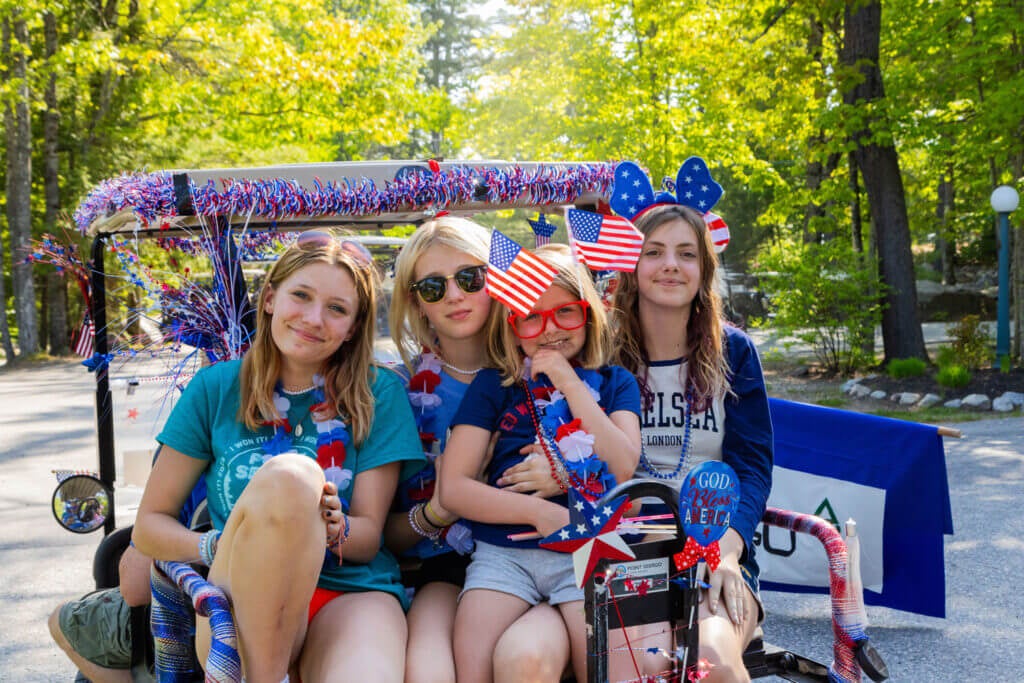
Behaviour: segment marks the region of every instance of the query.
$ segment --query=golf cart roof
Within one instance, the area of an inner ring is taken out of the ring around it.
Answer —
[[[74,217],[81,232],[92,236],[151,232],[169,236],[182,232],[213,219],[227,220],[232,226],[280,232],[300,230],[320,224],[358,229],[376,229],[405,224],[418,224],[442,210],[467,217],[479,212],[518,208],[545,211],[568,205],[593,206],[606,201],[613,181],[613,162],[518,162],[478,161],[377,161],[287,165],[247,168],[161,171],[120,176],[100,183],[82,202]]]

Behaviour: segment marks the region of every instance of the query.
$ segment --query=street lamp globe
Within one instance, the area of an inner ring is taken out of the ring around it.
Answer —
[[[991,194],[990,201],[993,210],[998,213],[1009,213],[1014,211],[1018,208],[1019,202],[1019,194],[1012,186],[1003,185],[995,189]]]

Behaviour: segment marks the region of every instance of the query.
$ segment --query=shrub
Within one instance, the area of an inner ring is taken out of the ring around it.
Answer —
[[[951,364],[941,368],[936,375],[936,381],[942,386],[948,388],[960,388],[964,387],[970,382],[971,376],[967,368],[962,365],[956,364]]]
[[[863,255],[855,253],[842,239],[822,244],[778,244],[766,249],[759,258],[758,267],[773,274],[761,278],[761,284],[768,295],[774,315],[773,325],[783,334],[791,335],[810,346],[824,369],[829,372],[847,374],[873,361],[872,345],[874,330],[881,317],[880,297],[883,286],[877,277],[877,269],[865,266]]]
[[[987,332],[981,327],[979,315],[970,315],[964,317],[960,322],[952,326],[949,331],[953,339],[952,347],[957,362],[969,369],[978,369],[991,363],[992,353],[989,348],[989,338]]]
[[[927,366],[925,362],[918,358],[906,358],[904,359],[894,359],[889,362],[887,366],[887,373],[892,379],[897,379],[922,376]]]
[[[936,352],[935,363],[940,368],[957,363],[956,354],[952,348],[948,346],[940,346]]]

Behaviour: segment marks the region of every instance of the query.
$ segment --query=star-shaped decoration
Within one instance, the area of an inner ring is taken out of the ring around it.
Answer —
[[[541,540],[539,545],[550,550],[572,553],[576,583],[580,588],[592,574],[599,559],[611,559],[618,560],[635,559],[635,555],[615,529],[629,505],[627,496],[622,496],[598,508],[585,499],[578,491],[573,488],[570,492],[570,523],[553,534]]]
[[[134,408],[129,408],[127,412],[127,416],[129,420],[134,420],[138,418],[138,409]]]

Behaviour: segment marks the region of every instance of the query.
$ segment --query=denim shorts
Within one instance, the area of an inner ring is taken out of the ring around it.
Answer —
[[[533,606],[545,600],[554,605],[584,599],[584,590],[576,586],[572,555],[538,548],[514,548],[497,546],[477,540],[471,563],[467,570],[465,585],[460,597],[471,589],[487,589],[514,595]]]

